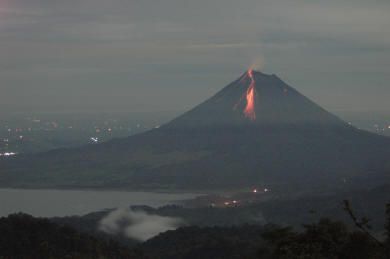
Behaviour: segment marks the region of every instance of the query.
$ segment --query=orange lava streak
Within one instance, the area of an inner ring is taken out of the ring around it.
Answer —
[[[256,118],[255,107],[255,94],[256,96],[255,89],[255,80],[253,74],[253,70],[250,69],[248,72],[248,76],[250,80],[250,84],[246,92],[246,102],[247,102],[246,106],[244,110],[244,115],[248,118],[252,120],[255,120]]]

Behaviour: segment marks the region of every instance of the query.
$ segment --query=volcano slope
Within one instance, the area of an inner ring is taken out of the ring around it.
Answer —
[[[159,128],[137,135],[100,144],[68,149],[60,149],[33,155],[21,155],[11,158],[0,160],[0,185],[10,187],[46,187],[79,188],[83,187],[122,188],[167,188],[186,189],[237,188],[261,185],[292,185],[296,184],[310,188],[321,186],[344,186],[350,183],[359,183],[365,185],[386,181],[390,171],[390,139],[356,129],[314,103],[289,86],[275,75],[267,75],[257,71],[249,70],[214,96],[182,115]]]

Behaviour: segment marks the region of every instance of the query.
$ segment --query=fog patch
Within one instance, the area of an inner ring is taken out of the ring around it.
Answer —
[[[185,223],[180,218],[168,217],[161,216],[157,215],[152,215],[147,213],[143,211],[134,211],[130,209],[118,209],[113,211],[101,220],[99,224],[99,230],[109,234],[116,235],[123,235],[129,238],[135,239],[141,241],[145,241],[163,232],[170,230],[174,230],[183,225]]]

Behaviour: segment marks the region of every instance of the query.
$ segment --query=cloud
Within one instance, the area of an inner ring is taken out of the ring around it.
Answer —
[[[117,209],[109,214],[100,221],[99,228],[103,232],[114,235],[123,235],[129,238],[135,239],[141,241],[145,241],[159,234],[160,233],[175,229],[184,224],[181,219],[172,217],[166,217],[155,215],[150,215],[145,212],[141,211],[134,211],[130,209]]]
[[[111,91],[127,97],[122,100],[107,97],[104,101],[110,107],[116,106],[133,111],[142,111],[150,109],[181,110],[199,102],[222,87],[253,63],[265,64],[265,72],[276,73],[292,81],[301,91],[318,100],[327,107],[337,105],[361,107],[356,100],[359,93],[376,91],[381,100],[372,102],[366,106],[382,106],[389,109],[388,99],[390,90],[384,88],[388,81],[390,72],[390,2],[386,0],[371,1],[355,0],[318,0],[309,2],[304,0],[239,0],[167,0],[163,1],[147,0],[114,0],[110,1],[98,0],[12,0],[0,8],[0,109],[8,109],[25,104],[33,110],[34,106],[44,105],[53,108],[58,104],[74,109],[96,107],[105,110],[98,95],[110,96]],[[354,92],[341,103],[337,104],[332,96],[322,95],[326,86],[326,93],[334,91]],[[91,97],[89,102],[76,103],[71,100],[87,91]],[[56,91],[48,99],[45,93],[54,87]],[[334,78],[332,87],[327,85],[326,78]],[[165,95],[177,95],[171,100],[162,100]],[[348,82],[344,77],[346,73],[354,74]],[[138,103],[146,98],[151,103]],[[193,103],[181,102],[190,99]],[[153,68],[153,76],[148,72]]]

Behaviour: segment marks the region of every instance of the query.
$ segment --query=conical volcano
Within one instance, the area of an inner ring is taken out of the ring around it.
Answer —
[[[346,188],[345,183],[359,182],[364,185],[382,183],[390,171],[390,142],[388,138],[359,130],[349,125],[305,97],[274,75],[267,75],[257,71],[249,70],[209,99],[160,128],[126,138],[113,140],[105,143],[70,149],[61,149],[34,155],[23,155],[12,158],[0,160],[0,185],[10,187],[84,187],[159,188],[198,189],[247,187],[258,185],[288,185],[299,184],[307,188],[318,188],[318,185]]]
[[[183,128],[228,126],[259,125],[289,125],[293,124],[300,125],[347,126],[344,122],[326,111],[285,83],[275,75],[269,75],[253,70],[249,70],[236,80],[224,88],[215,95],[203,103],[169,123],[167,127],[174,127]]]

